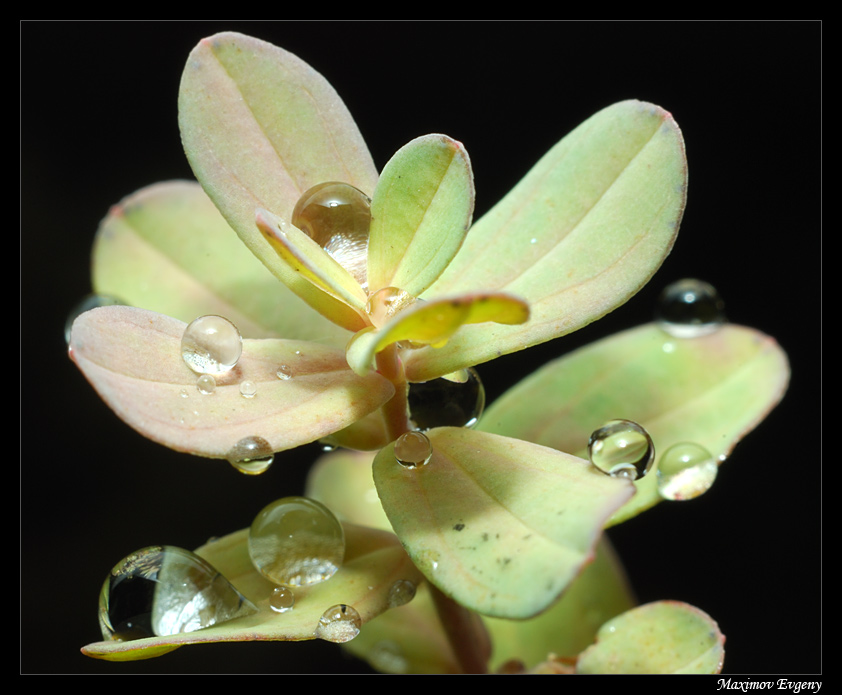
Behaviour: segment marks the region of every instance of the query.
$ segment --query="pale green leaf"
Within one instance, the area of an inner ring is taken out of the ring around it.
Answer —
[[[715,621],[703,611],[684,603],[673,601],[660,601],[635,608],[607,622],[599,631],[596,643],[581,654],[577,663],[577,673],[588,674],[715,674],[721,671],[724,658],[724,637]]]
[[[243,244],[196,182],[172,181],[148,186],[128,196],[110,210],[98,229],[92,256],[92,280],[96,292],[116,297],[128,304],[164,314],[186,322],[207,314],[223,315],[237,325],[243,335],[250,338],[279,337],[344,346],[349,334],[313,310],[272,275]]]
[[[533,617],[551,605],[590,560],[606,519],[634,494],[632,484],[597,473],[586,461],[531,443],[461,428],[441,428],[428,431],[433,449],[431,461],[420,468],[408,469],[396,463],[393,444],[383,448],[374,461],[374,480],[386,514],[414,562],[439,589],[465,607],[485,615],[509,618]]]
[[[720,461],[727,457],[740,439],[753,429],[780,400],[788,384],[789,368],[786,355],[772,338],[749,328],[727,324],[712,333],[694,338],[674,338],[654,324],[647,324],[594,343],[542,367],[507,392],[487,408],[477,428],[482,430],[524,439],[586,457],[589,435],[610,419],[625,419],[640,423],[651,435],[658,456],[676,443],[687,442],[699,443]],[[626,519],[660,502],[654,471],[635,483],[639,493],[612,519],[612,524]]]
[[[315,639],[320,616],[330,607],[339,604],[351,605],[360,615],[363,625],[389,608],[389,590],[396,581],[405,580],[417,583],[422,579],[393,534],[345,523],[346,553],[342,567],[329,580],[306,587],[296,587],[294,609],[279,614],[270,608],[269,601],[274,585],[263,577],[252,565],[248,550],[248,528],[203,545],[195,552],[208,561],[259,609],[255,614],[193,632],[122,642],[99,642],[88,645],[82,651],[91,657],[120,661],[150,658],[184,645],[217,642],[250,641],[294,641]]]
[[[217,376],[216,392],[206,396],[197,390],[197,375],[188,368],[181,356],[181,339],[186,325],[176,319],[134,308],[117,306],[95,309],[80,316],[73,324],[69,354],[103,399],[125,422],[147,437],[173,449],[213,458],[224,458],[237,441],[250,436],[264,437],[276,452],[324,437],[345,427],[379,407],[391,397],[394,390],[392,384],[373,371],[359,377],[348,368],[343,351],[306,342],[279,340],[244,340],[242,357],[230,372]],[[254,381],[257,391],[251,399],[239,394],[242,380]],[[290,378],[278,378],[278,369],[285,364]]]
[[[410,380],[423,381],[567,334],[605,315],[629,299],[649,280],[673,246],[685,204],[687,170],[682,135],[670,114],[659,107],[638,101],[623,101],[594,115],[551,149],[510,193],[471,228],[459,253],[436,283],[423,295],[424,299],[473,291],[503,291],[523,298],[531,308],[530,321],[518,326],[485,325],[465,327],[440,351],[425,349],[408,356],[406,370]]]
[[[179,95],[179,120],[184,148],[197,178],[233,229],[258,258],[308,304],[329,317],[345,310],[352,326],[354,313],[327,293],[314,292],[311,284],[282,261],[255,225],[255,211],[262,208],[289,222],[296,200],[312,186],[331,180],[348,183],[371,195],[378,175],[364,142],[352,118],[340,98],[324,78],[296,56],[263,41],[234,33],[221,33],[203,40],[190,54],[182,78]]]
[[[401,148],[386,165],[372,197],[372,218],[368,258],[368,287],[374,291],[386,287],[397,287],[417,296],[434,282],[458,251],[469,228],[474,206],[473,177],[467,153],[461,144],[444,135],[427,135],[416,139]]]

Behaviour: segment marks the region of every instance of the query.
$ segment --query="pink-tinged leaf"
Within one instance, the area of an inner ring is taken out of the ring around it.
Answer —
[[[281,340],[244,340],[242,357],[231,371],[216,378],[216,391],[206,395],[197,390],[197,375],[187,367],[181,356],[181,340],[186,324],[162,315],[129,307],[105,307],[82,314],[73,324],[69,354],[108,405],[128,424],[145,436],[173,449],[213,458],[223,458],[236,443],[249,435],[265,438],[276,452],[316,440],[342,429],[381,406],[394,394],[393,385],[374,371],[359,377],[349,369],[342,351],[312,343]],[[255,383],[256,393],[249,399],[240,394],[240,383],[246,380]]]

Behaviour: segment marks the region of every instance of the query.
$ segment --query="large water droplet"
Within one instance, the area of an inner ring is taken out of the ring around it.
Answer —
[[[85,297],[76,305],[72,308],[67,317],[64,330],[66,343],[70,343],[72,324],[80,315],[92,309],[106,306],[125,305],[125,302],[111,296],[96,294],[90,294]]]
[[[395,458],[398,463],[407,468],[415,468],[426,465],[429,461],[432,455],[432,445],[428,437],[424,434],[420,432],[410,432],[402,434],[395,442],[394,449]]]
[[[471,427],[476,424],[485,407],[485,389],[475,368],[467,368],[451,375],[425,382],[410,384],[408,396],[410,419],[416,428],[423,431],[442,426]]]
[[[347,183],[335,182],[326,182],[312,187],[303,194],[296,204],[290,221],[315,241],[356,279],[363,288],[367,288],[367,249],[371,219],[370,200],[364,193]]]
[[[266,506],[257,516],[251,526],[249,534],[249,551],[253,564],[265,577],[277,584],[291,586],[309,585],[329,579],[341,567],[345,551],[345,540],[343,527],[330,510],[317,501],[303,497],[285,497]]]
[[[337,643],[349,642],[359,634],[362,623],[360,615],[351,605],[339,604],[328,609],[320,618],[316,631],[316,636],[324,640]]]
[[[655,318],[662,329],[674,337],[685,338],[697,337],[713,332],[725,322],[724,304],[716,289],[708,283],[697,279],[684,279],[668,285],[662,292],[659,298]]]
[[[669,500],[686,500],[695,498],[707,491],[714,483],[718,470],[718,462],[705,448],[698,444],[689,442],[677,444],[669,448],[660,458],[657,471],[657,482],[660,495]]]
[[[228,320],[220,316],[208,315],[196,319],[188,325],[182,338],[181,348],[184,361],[194,372],[201,374],[219,374],[227,372],[237,364],[242,352],[242,339],[238,329]]]
[[[588,446],[589,457],[594,466],[602,472],[615,477],[622,477],[633,481],[646,475],[651,468],[654,458],[654,444],[645,429],[632,421],[619,419],[610,421],[592,433]]]
[[[371,295],[366,305],[366,310],[373,325],[378,328],[382,327],[397,314],[418,302],[419,300],[404,290],[394,287],[386,287],[378,290]]]
[[[100,595],[99,618],[104,639],[124,641],[153,636],[163,636],[195,631],[256,612],[256,607],[233,587],[231,583],[206,561],[190,551],[172,546],[151,546],[131,554],[114,567],[104,584]]]
[[[246,475],[258,475],[265,472],[272,465],[274,458],[274,451],[267,440],[258,436],[249,436],[238,441],[229,451],[226,457],[233,467]]]

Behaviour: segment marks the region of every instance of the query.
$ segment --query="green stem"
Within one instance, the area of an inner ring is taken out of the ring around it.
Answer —
[[[479,615],[463,607],[445,595],[433,585],[429,584],[430,591],[440,620],[448,637],[452,649],[464,673],[475,674],[487,673],[488,662],[491,655],[491,642],[490,637]]]

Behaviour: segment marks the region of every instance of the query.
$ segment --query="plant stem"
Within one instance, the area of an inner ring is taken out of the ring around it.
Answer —
[[[408,386],[402,364],[398,357],[396,343],[377,353],[376,360],[377,370],[383,376],[391,381],[395,388],[395,395],[381,407],[390,441],[394,441],[398,437],[410,430],[408,410]]]
[[[475,674],[487,673],[488,662],[491,655],[491,642],[490,637],[479,615],[465,608],[446,596],[432,584],[428,584],[440,620],[444,628],[453,651],[464,673]]]

